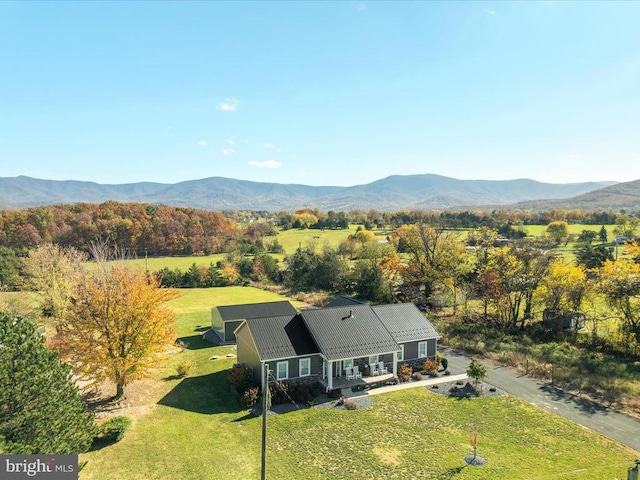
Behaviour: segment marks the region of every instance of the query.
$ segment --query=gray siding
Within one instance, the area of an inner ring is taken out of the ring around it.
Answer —
[[[216,331],[220,338],[224,340],[224,327],[222,318],[217,308],[214,306],[211,310],[211,325],[212,329]]]
[[[301,357],[277,361],[276,360],[267,362],[270,368],[273,372],[274,379],[276,376],[276,372],[277,364],[281,361],[287,361],[289,365],[288,376],[288,380],[294,380],[299,377],[299,360],[302,358],[311,358],[310,369],[311,377],[315,376],[320,377],[322,374],[322,359],[317,355],[310,355]],[[301,377],[305,379],[310,377]]]
[[[422,343],[414,340],[414,342],[408,342],[404,343],[404,360],[413,360],[419,358],[426,358],[424,357],[418,357],[418,343]],[[436,356],[437,348],[437,339],[426,339],[427,347],[427,357],[431,358]]]
[[[223,340],[227,343],[236,343],[236,338],[234,332],[240,325],[244,319],[229,321],[224,322],[224,335]]]
[[[252,376],[253,380],[257,385],[261,385],[262,379],[261,380],[262,371],[261,362],[256,349],[255,344],[249,330],[246,325],[237,332],[238,343],[237,341],[237,354],[238,358],[242,358],[242,364],[252,370]]]

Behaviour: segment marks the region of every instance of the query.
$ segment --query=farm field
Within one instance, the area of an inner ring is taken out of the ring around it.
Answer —
[[[268,418],[267,477],[283,479],[404,479],[408,478],[459,479],[539,479],[621,479],[637,453],[508,395],[472,400],[454,400],[421,387],[375,396],[371,408],[361,410],[305,409]],[[81,455],[88,463],[80,475],[81,479],[130,480],[260,478],[261,420],[242,410],[226,385],[226,371],[236,360],[225,356],[233,352],[233,347],[214,346],[202,340],[199,332],[209,324],[210,308],[214,305],[284,299],[279,295],[248,287],[185,290],[171,304],[177,313],[176,334],[188,348],[172,355],[152,378],[133,385],[121,413],[134,417],[134,422],[120,443]],[[479,437],[478,453],[488,461],[484,467],[468,467],[462,457],[473,452],[469,439],[476,429]],[[185,360],[191,361],[195,368],[187,378],[175,379],[175,366]],[[209,360],[212,355],[221,356],[218,360]]]

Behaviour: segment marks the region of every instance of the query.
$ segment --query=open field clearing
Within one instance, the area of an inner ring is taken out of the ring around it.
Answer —
[[[454,479],[614,479],[623,477],[637,453],[508,395],[470,400],[451,399],[422,387],[374,396],[372,407],[362,410],[306,409],[269,417],[267,477],[283,479],[406,479],[411,478]],[[171,302],[177,313],[176,335],[187,345],[185,350],[170,355],[166,364],[152,378],[132,387],[119,413],[134,416],[134,422],[120,443],[81,455],[88,463],[80,475],[80,479],[130,480],[177,479],[251,479],[260,477],[261,420],[242,409],[227,387],[226,370],[234,364],[233,347],[215,347],[202,340],[199,331],[209,324],[209,311],[212,305],[277,300],[284,297],[252,288],[229,287],[225,288],[184,290],[181,296]],[[470,440],[476,430],[478,434],[478,454],[488,461],[484,467],[469,467],[462,458],[473,451]],[[175,379],[175,366],[185,360],[193,363],[194,369],[186,379]]]

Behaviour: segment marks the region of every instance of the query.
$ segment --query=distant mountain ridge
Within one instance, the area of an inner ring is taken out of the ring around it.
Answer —
[[[170,184],[146,182],[112,185],[71,180],[63,181],[37,179],[25,176],[13,177],[0,177],[0,207],[6,209],[60,204],[87,203],[99,203],[109,200],[124,202],[136,202],[189,207],[208,210],[242,210],[291,211],[303,208],[318,208],[324,211],[370,210],[391,211],[406,209],[441,210],[480,207],[486,205],[522,208],[526,205],[544,204],[543,200],[551,202],[572,203],[574,197],[582,196],[581,204],[599,203],[597,199],[622,205],[627,201],[640,206],[640,181],[618,184],[614,182],[593,182],[562,184],[545,183],[527,179],[493,181],[489,180],[461,180],[433,174],[395,175],[366,184],[345,187],[253,182],[221,177],[213,177]],[[608,208],[605,204],[571,208]],[[615,208],[635,208],[628,205]],[[613,198],[625,197],[618,202]]]

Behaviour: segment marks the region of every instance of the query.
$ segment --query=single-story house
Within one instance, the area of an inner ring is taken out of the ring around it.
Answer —
[[[250,368],[255,382],[263,387],[266,369],[271,372],[271,381],[321,381],[329,391],[334,388],[334,378],[343,377],[354,369],[365,376],[376,376],[383,366],[389,374],[396,375],[398,365],[407,361],[436,357],[439,335],[422,313],[411,303],[374,306],[363,304],[307,310],[291,315],[244,319],[236,329],[238,363]]]
[[[214,333],[218,341],[217,343],[230,344],[235,343],[236,339],[234,331],[244,320],[255,318],[263,318],[287,315],[291,316],[296,314],[296,310],[290,302],[286,301],[275,301],[250,304],[246,304],[219,306],[213,307],[211,313],[212,324],[210,332]]]

